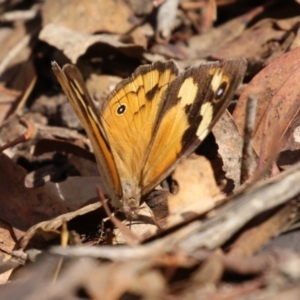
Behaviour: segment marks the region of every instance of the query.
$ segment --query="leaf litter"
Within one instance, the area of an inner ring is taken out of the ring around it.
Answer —
[[[299,294],[300,269],[299,246],[292,241],[299,236],[299,160],[300,154],[299,79],[299,1],[262,1],[257,5],[252,1],[144,1],[142,6],[140,1],[47,1],[36,3],[21,1],[7,2],[1,12],[0,89],[0,149],[7,148],[0,157],[0,184],[1,198],[0,207],[1,299],[63,299],[71,297],[93,299],[196,299],[296,299]],[[98,173],[90,144],[53,75],[50,62],[55,60],[60,65],[70,62],[77,65],[86,80],[89,91],[100,107],[121,77],[128,77],[138,65],[162,59],[175,59],[181,69],[210,60],[223,60],[236,57],[247,57],[248,68],[242,89],[237,91],[235,99],[214,128],[213,132],[192,156],[182,161],[171,176],[150,194],[141,208],[137,220],[127,220],[120,212],[115,212],[116,223],[107,216],[97,194],[96,185],[106,191]],[[257,100],[253,134],[248,141],[244,133],[249,95]],[[253,147],[253,155],[245,162],[249,177],[245,183],[240,183],[243,146],[247,142]],[[131,233],[139,242],[134,246],[127,246]],[[20,116],[29,127],[19,124]],[[62,240],[68,239],[68,248]]]

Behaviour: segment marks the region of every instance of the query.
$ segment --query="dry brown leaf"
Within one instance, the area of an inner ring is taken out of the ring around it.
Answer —
[[[21,92],[20,91],[16,91],[5,88],[3,85],[0,85],[0,124],[2,124],[5,119],[9,116],[13,106],[14,106],[17,99],[21,94]],[[2,141],[2,136],[1,139]]]
[[[226,111],[221,117],[212,130],[216,139],[218,142],[219,149],[218,151],[222,157],[223,163],[223,168],[226,173],[226,178],[233,180],[234,188],[240,187],[241,167],[241,163],[243,144],[243,138],[239,133],[236,125],[230,113],[226,109]],[[255,153],[250,168],[250,173],[254,173],[257,163],[257,159]]]
[[[1,173],[0,188],[2,200],[0,203],[0,218],[10,224],[13,228],[18,240],[22,236],[22,232],[26,231],[31,226],[39,222],[49,219],[67,211],[63,203],[62,203],[50,195],[43,187],[34,189],[27,189],[24,185],[24,179],[26,172],[23,168],[13,163],[6,155],[2,154],[0,157],[0,165]]]
[[[141,27],[137,27],[132,31],[130,33],[130,37],[132,40],[133,44],[141,46],[142,48],[146,50],[148,45],[148,41],[147,37],[148,36],[149,36],[149,29],[147,33],[147,29],[147,26],[143,26]],[[150,35],[151,37],[151,33],[150,31]],[[149,28],[149,23],[148,25]],[[147,36],[145,35],[147,34]]]
[[[298,113],[291,123],[285,134],[287,138],[286,142],[283,145],[283,149],[282,147],[281,152],[277,161],[277,165],[283,169],[287,168],[287,167],[296,163],[300,160],[300,114]]]
[[[1,251],[8,253],[10,253],[14,248],[16,244],[16,242],[13,236],[12,235],[12,229],[10,225],[0,219],[0,247]]]
[[[222,25],[216,28],[213,28],[204,34],[195,36],[190,38],[188,42],[189,47],[186,47],[184,43],[180,44],[182,52],[185,52],[188,58],[191,59],[197,58],[197,59],[209,56],[218,49],[223,46],[240,36],[249,22],[250,22],[262,12],[262,7],[259,7],[246,14],[233,19]],[[231,55],[230,58],[234,57],[234,55]]]
[[[114,265],[102,265],[102,268],[98,268],[93,275],[94,279],[98,277],[98,280],[86,280],[87,287],[93,294],[97,294],[100,299],[118,299],[127,291],[139,295],[144,295],[145,298],[160,299],[165,287],[165,281],[161,273],[156,270],[154,270],[150,267],[153,262],[149,259],[148,261],[142,260],[131,262],[126,262]],[[151,280],[151,286],[146,286],[148,280]],[[101,282],[99,285],[99,277]]]
[[[6,34],[0,36],[0,41],[2,46],[0,52],[0,69],[1,81],[6,82],[6,87],[13,91],[20,93],[17,97],[16,93],[13,99],[17,101],[6,102],[6,105],[1,104],[1,110],[0,125],[4,119],[5,119],[23,106],[35,85],[36,79],[36,73],[32,57],[32,49],[30,45],[30,41],[36,34],[38,29],[38,25],[35,21],[26,27],[23,22],[16,22],[15,26],[12,32],[6,36]],[[9,93],[9,90],[5,91]],[[7,101],[7,99],[3,100]]]
[[[286,29],[283,22],[281,27],[276,25],[281,24],[278,20],[268,19],[264,19],[260,22],[254,25],[246,31],[244,31],[242,35],[235,40],[230,43],[224,45],[210,54],[213,58],[222,60],[227,59],[233,57],[243,57],[256,60],[260,59],[262,60],[266,57],[270,56],[274,51],[278,49],[279,45],[287,34],[287,31],[293,30],[293,27],[298,23],[298,18],[291,18],[288,23],[289,25],[288,29]]]
[[[37,29],[37,24],[32,25],[27,29],[23,22],[16,22],[14,27],[11,29],[7,29],[3,31],[3,27],[1,30],[1,44],[2,46],[0,50],[0,58],[1,64],[0,71],[1,75],[6,68],[12,65],[16,66],[20,63],[22,63],[28,59],[31,53],[31,48],[28,46],[30,34],[30,29],[35,26]],[[2,75],[2,80],[9,81],[16,75],[18,70],[14,69],[5,74],[5,79]],[[1,68],[4,60],[8,60],[8,64],[5,69]],[[12,52],[16,51],[13,56]]]
[[[20,248],[25,249],[33,238],[34,242],[38,244],[42,243],[42,244],[49,240],[54,239],[60,236],[59,228],[61,227],[64,222],[67,222],[79,216],[82,216],[90,212],[97,210],[101,206],[100,202],[90,204],[77,210],[73,212],[62,214],[48,221],[44,221],[37,224],[28,229],[28,230],[23,237],[20,243]],[[100,214],[99,216],[99,223],[100,221]]]
[[[176,168],[172,176],[177,183],[179,188],[178,192],[174,195],[168,195],[168,206],[170,215],[180,213],[182,212],[184,208],[194,203],[198,206],[197,214],[203,213],[212,208],[215,204],[217,195],[220,195],[220,191],[215,181],[214,174],[209,161],[205,157],[193,155],[189,158],[182,159],[178,166]]]
[[[218,47],[217,51],[212,51],[211,55],[213,58],[222,60],[232,57],[258,58],[262,58],[271,50],[265,47],[271,40],[280,41],[286,33],[282,30],[276,30],[271,26],[258,28],[256,27],[253,29],[243,33],[239,38],[234,41],[226,44],[222,47]]]
[[[51,152],[58,151],[69,153],[73,154],[90,161],[96,163],[95,159],[94,154],[87,150],[88,149],[83,148],[84,144],[82,140],[83,138],[84,142],[86,138],[82,135],[78,134],[76,131],[66,132],[70,135],[61,133],[62,129],[59,135],[58,131],[60,127],[57,128],[57,130],[53,130],[53,134],[62,139],[75,139],[79,141],[77,144],[56,139],[40,139],[36,144],[34,148],[33,155],[38,156]],[[72,132],[76,132],[77,134],[73,135]],[[42,131],[43,135],[46,134]],[[80,143],[80,146],[76,145]],[[49,127],[52,128],[54,127]]]
[[[290,50],[292,50],[300,46],[300,28],[298,28],[296,33],[295,38],[292,43],[290,47]]]
[[[134,12],[137,15],[143,15],[150,14],[154,7],[154,1],[152,0],[146,0],[142,1],[138,0],[127,0],[127,2],[130,7]]]
[[[79,173],[82,176],[90,176],[94,177],[95,176],[99,176],[99,171],[96,162],[93,162],[89,160],[85,159],[75,155],[70,155],[69,157],[69,161],[75,168]]]
[[[105,32],[123,34],[127,32],[137,24],[137,20],[127,5],[125,1],[121,0],[113,1],[104,1],[100,0],[88,1],[74,0],[56,1],[46,0],[42,8],[43,25],[46,26],[51,23],[66,27],[77,32],[84,33],[88,33]]]
[[[73,211],[83,206],[87,203],[89,199],[97,197],[96,185],[101,185],[101,177],[97,176],[93,177],[89,176],[90,177],[77,177],[73,176],[75,177],[70,177],[63,182],[56,183],[52,182],[48,182],[45,184],[45,188],[49,194],[53,196],[55,199],[59,199],[64,204],[68,211]]]
[[[18,112],[25,104],[33,89],[36,83],[37,79],[36,71],[33,63],[32,59],[28,59],[19,65],[17,74],[15,75],[14,79],[10,84],[9,86],[13,88],[15,90],[21,91],[21,97],[18,98],[19,101],[12,106],[10,113],[13,114],[14,112]]]
[[[12,272],[13,272],[13,266],[11,269],[6,271],[7,272],[1,272],[0,277],[0,285],[2,285],[8,282]],[[6,253],[0,253],[0,267],[3,263],[4,264],[11,259],[11,255],[10,255]],[[1,233],[2,235],[2,232]]]
[[[300,78],[300,47],[287,53],[271,63],[252,79],[248,86],[244,89],[237,104],[236,108],[233,114],[234,119],[241,134],[243,132],[245,115],[245,106],[249,93],[253,94],[258,100],[254,137],[253,138],[253,147],[258,155],[259,154],[264,140],[265,147],[266,159],[273,150],[272,147],[274,138],[282,141],[283,146],[287,139],[285,133],[299,110],[300,88],[297,89]],[[267,130],[265,127],[267,120]]]
[[[177,58],[180,62],[182,59],[185,63],[187,61],[188,55],[186,51],[183,47],[167,43],[168,44],[154,44],[151,48],[151,52],[155,54],[153,55],[146,53],[144,54],[145,58],[149,59],[151,61],[162,60],[166,58],[164,57],[172,58],[176,60]]]
[[[213,171],[211,167],[210,163],[205,157],[193,155],[189,158],[182,159],[180,163],[176,168],[172,176],[177,183],[179,187],[179,191],[174,195],[169,195],[168,204],[170,213],[173,213],[179,210],[181,206],[195,202],[198,202],[200,198],[212,197],[216,196],[220,191],[215,181]],[[205,202],[202,206],[206,207]]]
[[[100,56],[104,53],[113,49],[130,57],[141,57],[143,50],[142,46],[131,44],[127,44],[120,42],[120,37],[117,35],[102,34],[92,35],[78,32],[74,31],[62,26],[54,24],[49,24],[42,29],[39,35],[39,39],[55,47],[60,50],[75,64],[80,56],[86,53],[86,52],[92,45],[94,50],[98,48],[97,55]]]
[[[213,256],[207,258],[202,264],[200,268],[194,273],[192,277],[192,281],[199,284],[200,285],[207,284],[205,285],[212,284],[218,284],[220,281],[223,275],[224,271],[224,265],[222,257],[222,253],[219,253],[219,255],[211,255]]]
[[[26,128],[19,122],[19,118],[15,115],[16,116],[11,116],[0,128],[0,145],[3,146],[9,143],[20,136],[26,132]],[[11,157],[15,156],[16,150],[13,146],[13,148],[9,148],[5,150],[5,154]]]

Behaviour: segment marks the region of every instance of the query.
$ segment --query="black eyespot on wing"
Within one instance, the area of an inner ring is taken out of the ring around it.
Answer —
[[[124,113],[126,110],[126,105],[122,104],[117,108],[117,114],[120,115],[124,114]]]
[[[150,101],[154,99],[155,94],[159,91],[159,87],[157,83],[154,87],[145,94],[147,102],[148,101]]]
[[[215,99],[218,100],[222,97],[225,92],[227,88],[227,82],[225,81],[223,81],[220,85],[218,89],[215,94]]]

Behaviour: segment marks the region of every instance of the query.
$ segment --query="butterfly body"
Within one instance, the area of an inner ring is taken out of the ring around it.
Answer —
[[[103,178],[109,197],[116,208],[122,208],[125,213],[129,214],[139,208],[140,198],[152,190],[167,176],[172,172],[181,157],[187,156],[201,143],[228,105],[237,87],[241,82],[244,76],[246,68],[246,62],[243,58],[221,62],[208,63],[196,67],[192,67],[180,74],[174,61],[163,62],[159,61],[151,65],[145,65],[136,69],[132,76],[120,82],[103,105],[99,115],[86,88],[80,73],[74,65],[67,65],[61,70],[56,63],[52,64],[54,72],[64,91],[87,132],[92,144],[98,164],[99,170]]]

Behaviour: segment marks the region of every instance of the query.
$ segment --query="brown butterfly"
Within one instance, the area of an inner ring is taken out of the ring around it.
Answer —
[[[207,135],[227,107],[233,96],[236,89],[243,80],[247,65],[245,59],[234,59],[221,62],[212,62],[189,68],[184,72],[179,74],[178,68],[173,60],[165,62],[158,61],[150,65],[144,65],[137,68],[131,77],[121,81],[107,99],[99,113],[96,108],[88,92],[81,74],[74,65],[67,64],[61,69],[55,61],[51,64],[57,78],[87,133],[93,147],[97,161],[99,170],[103,178],[105,189],[114,207],[121,208],[128,215],[134,214],[139,206],[141,197],[146,195],[171,173],[181,158],[190,155]]]

